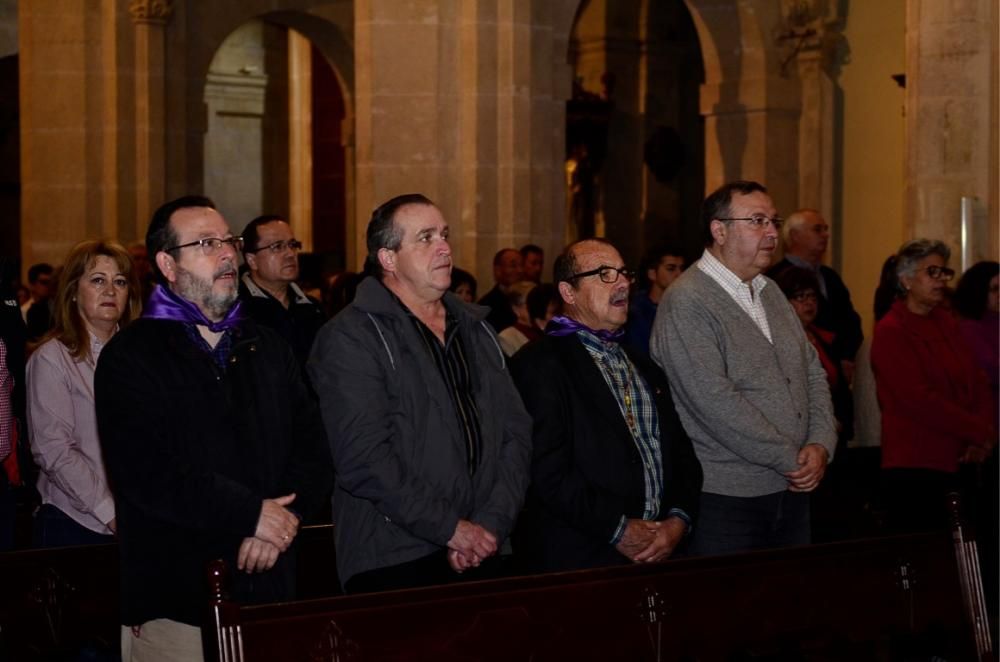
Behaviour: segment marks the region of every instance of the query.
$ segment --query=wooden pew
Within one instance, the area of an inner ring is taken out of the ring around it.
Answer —
[[[633,566],[243,608],[221,599],[221,578],[216,570],[217,596],[212,608],[220,662],[251,662],[255,660],[798,660],[876,660],[921,659],[972,660],[977,655],[965,614],[952,540],[946,532],[865,540],[720,557],[678,560],[652,566]]]
[[[13,660],[23,662],[64,659],[113,660],[118,658],[120,642],[118,545],[106,545],[18,551],[0,554],[0,661]],[[332,525],[305,526],[299,534],[297,569],[301,598],[338,595],[339,591],[335,566]]]

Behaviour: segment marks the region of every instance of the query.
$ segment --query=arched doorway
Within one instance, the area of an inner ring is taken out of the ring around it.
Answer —
[[[217,201],[235,231],[259,214],[274,213],[286,216],[312,256],[304,256],[304,272],[343,268],[346,262],[347,220],[352,200],[350,169],[352,122],[346,88],[342,78],[316,42],[295,28],[304,25],[310,32],[311,21],[294,21],[295,14],[281,13],[251,18],[232,31],[213,54],[204,86],[203,190]]]
[[[613,240],[629,263],[636,264],[644,251],[663,242],[679,243],[693,257],[699,249],[698,210],[704,189],[704,130],[699,108],[699,88],[704,79],[701,50],[691,15],[682,0],[609,2],[605,0],[587,0],[580,5],[570,36],[569,57],[573,78],[573,98],[567,103],[568,238],[595,233]]]

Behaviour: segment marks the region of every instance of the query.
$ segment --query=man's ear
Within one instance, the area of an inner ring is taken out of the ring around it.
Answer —
[[[176,270],[176,261],[170,254],[164,251],[158,251],[155,257],[155,260],[159,271],[163,274],[167,281],[171,283],[176,282],[177,277]]]
[[[727,232],[726,226],[724,222],[717,220],[712,220],[710,226],[711,235],[715,241],[720,246],[724,244]]]
[[[575,305],[575,291],[571,284],[565,281],[560,281],[558,284],[558,290],[565,304]]]
[[[377,253],[377,259],[384,272],[395,272],[395,252],[387,248],[380,248]]]
[[[244,260],[250,270],[255,271],[257,267],[256,264],[256,254],[247,252],[244,256]]]

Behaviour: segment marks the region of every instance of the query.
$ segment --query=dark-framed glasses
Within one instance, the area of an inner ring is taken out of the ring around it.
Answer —
[[[936,265],[931,265],[919,270],[925,270],[930,278],[947,282],[952,280],[955,276],[955,272],[953,269]]]
[[[602,265],[595,269],[574,274],[565,280],[571,281],[586,277],[597,275],[602,282],[612,284],[618,281],[620,275],[631,283],[635,281],[636,276],[635,272],[624,267],[618,268],[606,265]]]
[[[818,301],[818,295],[815,290],[809,289],[799,291],[792,295],[789,299],[803,303],[809,301]]]
[[[204,255],[208,256],[217,255],[224,245],[228,245],[237,252],[241,251],[243,246],[243,241],[242,237],[236,236],[225,238],[212,237],[199,239],[191,242],[162,249],[166,252],[178,250],[189,247],[199,247]]]
[[[278,254],[283,252],[287,249],[297,252],[303,248],[303,243],[295,239],[290,239],[288,240],[279,240],[252,250],[244,251],[248,253],[257,253],[266,250],[273,254]]]
[[[784,222],[782,218],[777,216],[773,217],[769,217],[764,214],[753,214],[748,217],[724,218],[716,219],[723,222],[740,221],[747,222],[753,229],[764,229],[769,223],[776,231],[780,230]]]

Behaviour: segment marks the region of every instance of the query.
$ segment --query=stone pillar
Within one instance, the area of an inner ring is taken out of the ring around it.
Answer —
[[[974,197],[973,211],[977,222],[973,238],[973,259],[996,258],[998,249],[998,163],[997,88],[998,10],[996,0],[967,0],[945,4],[934,0],[907,0],[906,39],[906,213],[908,238],[923,237],[942,239],[952,247],[954,266],[959,264],[961,241],[960,207],[962,197]]]
[[[313,251],[313,223],[312,204],[313,198],[312,141],[312,46],[308,39],[290,28],[288,32],[289,98],[289,222],[293,233],[303,244],[306,251]]]
[[[143,235],[154,210],[165,201],[165,53],[164,46],[166,25],[172,13],[171,0],[130,0],[129,8],[135,27],[135,106],[136,137],[135,146],[136,196],[135,229],[136,237]]]
[[[355,254],[364,255],[364,228],[374,206],[401,192],[423,192],[438,203],[451,227],[456,264],[477,273],[484,291],[490,287],[492,255],[499,248],[538,240],[551,252],[561,243],[562,213],[562,137],[564,129],[563,98],[555,99],[554,65],[556,36],[551,24],[566,4],[532,0],[490,0],[450,3],[433,0],[414,0],[405,4],[360,0],[355,3],[356,103],[356,177]]]
[[[801,108],[801,92],[798,80],[782,75],[780,66],[782,55],[774,38],[781,32],[780,4],[763,0],[736,2],[732,0],[686,0],[700,38],[705,70],[705,79],[700,96],[701,113],[705,119],[705,187],[707,193],[734,179],[758,180],[767,187],[779,211],[783,214],[799,205],[799,165],[798,160],[787,156],[799,154],[799,116]]]

